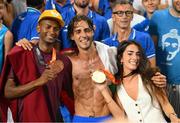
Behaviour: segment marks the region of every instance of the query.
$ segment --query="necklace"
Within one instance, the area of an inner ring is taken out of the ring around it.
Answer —
[[[132,76],[137,72],[135,71],[133,71],[124,76],[122,77],[124,78]]]

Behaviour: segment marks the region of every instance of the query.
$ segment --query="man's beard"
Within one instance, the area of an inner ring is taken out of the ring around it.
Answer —
[[[84,2],[81,4],[79,4],[75,2],[76,6],[77,6],[81,8],[85,8],[90,4],[88,2]]]

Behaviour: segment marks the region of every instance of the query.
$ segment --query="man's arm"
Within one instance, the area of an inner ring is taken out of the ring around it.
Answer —
[[[33,47],[34,44],[35,46],[38,42],[38,40],[35,40],[29,41],[25,38],[24,38],[22,39],[21,39],[17,42],[16,43],[17,46],[23,47],[24,50],[29,50],[30,51]]]
[[[155,67],[156,65],[156,58],[155,57],[151,57],[150,59],[149,57],[150,64],[151,62],[151,67]]]
[[[107,82],[106,82],[99,84],[100,83],[95,83],[96,88],[98,88],[104,98],[104,99],[106,102],[109,110],[113,116],[115,118],[119,118],[123,119],[124,118],[124,114],[123,110],[119,107],[115,101],[113,100],[111,92],[108,86],[107,87]]]
[[[16,84],[13,78],[9,78],[6,83],[4,91],[4,94],[6,98],[10,98],[10,99],[24,96],[41,86],[45,84],[49,81],[52,80],[57,77],[57,75],[63,68],[63,63],[59,60],[58,60],[54,63],[48,66],[50,67],[48,69],[47,67],[39,78],[26,84],[22,85],[20,85],[16,86]]]
[[[163,100],[162,97],[160,97],[157,93],[156,95],[157,99],[161,106],[163,111],[167,117],[171,120],[171,122],[175,123],[179,123],[180,122],[180,118],[179,120],[173,108],[168,99],[166,95],[166,93],[164,90],[164,96],[163,94],[164,98]]]
[[[7,53],[9,52],[13,45],[13,34],[8,30],[5,35],[4,40],[4,57],[6,57]],[[5,60],[5,58],[3,59]]]
[[[155,49],[157,47],[158,43],[158,36],[154,35],[151,35],[153,42],[154,40]]]

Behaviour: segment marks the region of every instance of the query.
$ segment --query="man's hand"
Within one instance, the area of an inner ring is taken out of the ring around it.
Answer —
[[[33,47],[33,45],[36,45],[38,41],[39,40],[35,40],[29,41],[25,38],[22,39],[17,42],[16,41],[16,45],[21,47],[25,50],[31,50]]]
[[[42,74],[40,78],[39,78],[37,83],[35,83],[39,86],[41,86],[45,84],[49,81],[53,80],[58,76],[58,72],[59,73],[63,70],[64,66],[65,65],[61,62],[63,61],[57,60],[56,61],[49,65],[47,67]]]
[[[166,85],[166,80],[167,82],[166,78],[167,77],[163,75],[159,72],[155,73],[155,74],[151,79],[156,86],[159,87],[165,87]]]

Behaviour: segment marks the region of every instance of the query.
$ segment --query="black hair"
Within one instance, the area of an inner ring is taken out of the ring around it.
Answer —
[[[119,60],[122,59],[123,55],[124,52],[129,45],[136,45],[138,48],[140,53],[140,57],[139,66],[140,66],[142,67],[138,67],[135,71],[132,72],[135,73],[141,73],[139,74],[143,73],[146,68],[150,66],[150,64],[144,53],[144,51],[140,44],[138,43],[134,40],[129,40],[127,41],[122,41],[119,45],[117,49],[117,58],[116,58],[118,62],[117,63],[119,72],[118,72],[119,74],[118,79],[123,79],[123,67],[121,63],[120,64]]]
[[[39,8],[43,5],[44,1],[45,0],[26,0],[27,6],[30,7]]]

